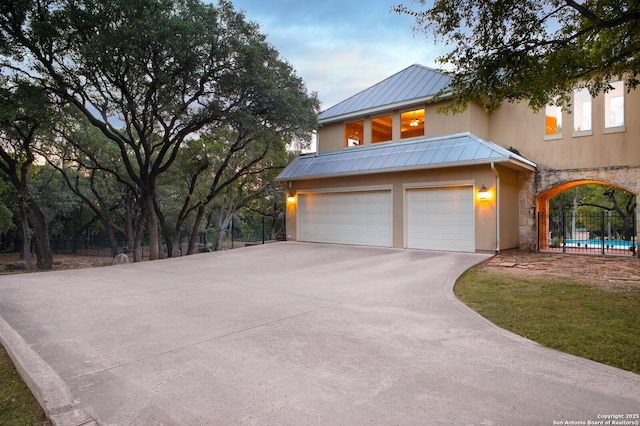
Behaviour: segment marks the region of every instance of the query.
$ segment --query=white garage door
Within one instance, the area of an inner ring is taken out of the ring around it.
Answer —
[[[361,245],[389,247],[392,245],[392,202],[390,190],[367,191],[332,193],[304,193],[298,195],[297,220],[297,232],[299,241]]]
[[[407,248],[452,251],[475,252],[475,238],[473,200],[473,188],[469,187],[459,187],[412,189],[407,190]]]

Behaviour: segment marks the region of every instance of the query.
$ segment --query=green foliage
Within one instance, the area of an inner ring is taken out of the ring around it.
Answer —
[[[606,212],[607,229],[614,229],[619,234],[617,238],[630,239],[633,232],[633,225],[631,220],[637,206],[636,195],[617,188],[604,185],[591,184],[572,188],[556,196],[549,201],[550,209],[560,215],[574,213],[577,217],[575,226],[588,229],[594,235],[600,232],[603,225],[601,220],[580,223],[580,216],[600,217],[601,212]]]
[[[640,293],[607,290],[566,279],[545,277],[518,279],[505,275],[472,268],[460,277],[454,289],[457,296],[465,303],[482,315],[499,326],[549,347],[640,374],[640,318],[637,314],[640,307]]]
[[[152,259],[157,258],[158,221],[164,229],[171,215],[176,228],[197,210],[196,225],[206,207],[224,188],[240,179],[259,173],[264,159],[281,152],[294,140],[305,139],[315,127],[319,104],[316,94],[308,93],[302,80],[268,43],[256,24],[250,22],[227,1],[209,4],[199,0],[26,0],[21,2],[5,2],[0,7],[0,69],[5,76],[18,76],[41,88],[65,109],[66,117],[57,121],[56,130],[62,139],[41,149],[51,163],[81,180],[90,175],[94,183],[75,188],[88,206],[102,206],[93,210],[104,222],[119,202],[117,195],[125,193],[145,215]],[[190,141],[215,132],[227,132],[233,136],[204,153],[196,153]],[[192,165],[183,159],[175,175],[165,178],[179,158],[197,158],[201,154],[205,155]],[[98,187],[94,180],[101,178],[117,183],[118,191]],[[135,233],[139,241],[145,222],[136,220]],[[211,179],[208,186],[202,181],[206,174]],[[168,185],[166,190],[158,191],[158,185]],[[174,196],[183,197],[181,207]]]
[[[625,78],[630,89],[637,87],[640,62],[638,51],[640,44],[640,3],[620,0],[599,0],[580,2],[553,0],[503,0],[478,2],[471,0],[436,0],[432,3],[424,0],[419,0],[420,7],[416,9],[401,5],[395,8],[397,12],[407,14],[415,18],[414,30],[433,36],[436,42],[444,42],[451,50],[438,60],[450,67],[453,79],[447,92],[452,94],[451,111],[463,111],[470,100],[480,101],[487,110],[495,110],[505,101],[528,101],[531,108],[538,110],[554,100],[559,104],[569,104],[571,90],[575,87],[586,87],[595,95],[606,90],[611,79]]]
[[[45,414],[40,406],[18,374],[4,348],[0,345],[0,423],[4,425],[42,425],[40,426],[50,425],[46,418]]]

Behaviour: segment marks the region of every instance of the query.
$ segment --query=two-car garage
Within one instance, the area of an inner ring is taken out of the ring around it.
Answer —
[[[462,252],[495,251],[518,247],[521,231],[526,232],[529,224],[522,221],[521,198],[526,203],[531,195],[520,192],[521,176],[531,177],[536,165],[515,153],[467,133],[367,146],[298,157],[281,172],[277,179],[287,191],[287,239],[299,241]]]
[[[297,237],[299,241],[393,247],[393,214],[394,216],[392,189],[377,189],[324,192],[300,192],[297,198]],[[403,245],[407,248],[471,252],[475,251],[475,239],[473,185],[461,186],[404,188],[402,212],[395,211],[403,217],[404,228]]]

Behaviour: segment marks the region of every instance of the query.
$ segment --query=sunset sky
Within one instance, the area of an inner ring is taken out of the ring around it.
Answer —
[[[317,92],[324,110],[399,71],[415,63],[436,68],[435,59],[443,53],[442,47],[437,48],[421,34],[414,35],[412,28],[413,20],[409,17],[392,12],[393,6],[402,3],[411,7],[411,0],[342,0],[307,1],[277,0],[233,0],[236,9],[244,11],[248,20],[259,24],[262,32],[268,36],[268,40],[295,69],[297,73],[305,82],[309,91]]]

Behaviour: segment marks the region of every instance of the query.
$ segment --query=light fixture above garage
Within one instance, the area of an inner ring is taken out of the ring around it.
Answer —
[[[481,201],[487,201],[489,198],[489,192],[485,186],[484,183],[480,189],[479,188],[478,195],[478,199]]]

